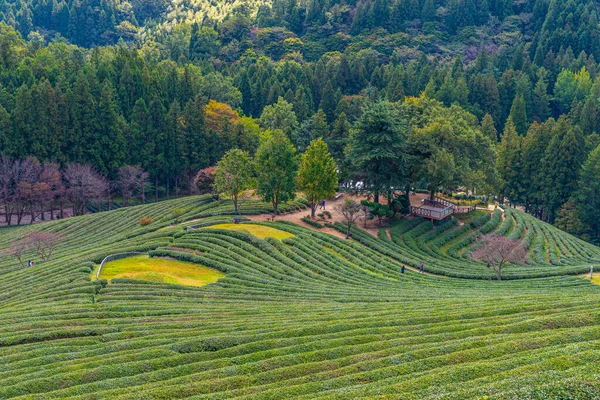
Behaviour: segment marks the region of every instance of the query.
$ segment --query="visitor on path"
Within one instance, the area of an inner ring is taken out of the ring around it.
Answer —
[[[421,273],[424,273],[424,265],[422,262],[419,268],[419,272]]]
[[[401,269],[401,273],[404,274],[405,273],[405,269],[406,269],[404,265],[402,265]]]
[[[320,206],[319,209],[324,210],[325,210],[325,200],[323,200],[320,202]]]
[[[31,260],[28,260],[27,266],[30,267],[32,266],[32,264]]]

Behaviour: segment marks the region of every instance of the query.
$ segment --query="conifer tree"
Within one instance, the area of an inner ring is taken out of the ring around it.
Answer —
[[[521,159],[520,155],[521,145],[521,140],[517,133],[510,116],[506,123],[501,142],[498,147],[497,164],[498,173],[501,180],[501,194],[509,198],[512,203],[517,203],[519,198],[518,178],[520,175],[521,165],[520,167]]]
[[[514,100],[510,112],[510,117],[514,125],[516,131],[519,135],[523,136],[526,134],[528,126],[527,119],[525,103],[522,95],[517,95]]]
[[[565,117],[561,117],[557,122],[553,129],[552,138],[546,150],[543,162],[544,174],[544,196],[545,218],[548,222],[553,223],[557,212],[564,203],[574,194],[577,187],[579,174],[579,170],[583,162],[585,145],[579,128],[573,126],[570,120]]]
[[[486,113],[482,121],[481,126],[482,133],[491,140],[492,143],[495,144],[498,142],[498,138],[497,131],[495,127],[493,119],[491,115]]]
[[[356,122],[350,136],[346,155],[356,174],[357,180],[361,178],[366,181],[365,183],[371,186],[377,203],[379,192],[387,193],[392,186],[399,187],[406,183],[407,175],[407,123],[395,106],[387,102],[379,102],[366,106],[361,117]]]
[[[596,242],[600,236],[600,145],[596,149],[591,152],[582,167],[579,182],[579,187],[575,195],[575,199],[581,220],[586,226]]]

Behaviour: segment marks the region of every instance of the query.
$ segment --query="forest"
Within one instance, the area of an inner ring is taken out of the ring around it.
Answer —
[[[8,164],[33,157],[43,171],[43,164],[63,173],[71,165],[89,165],[104,178],[116,182],[123,166],[136,166],[150,175],[148,180],[156,198],[191,192],[196,172],[215,165],[230,149],[241,149],[254,156],[264,130],[282,130],[301,154],[314,139],[323,138],[341,171],[340,182],[371,180],[352,152],[352,136],[378,129],[365,113],[382,104],[391,114],[392,132],[401,131],[406,143],[403,178],[386,186],[449,189],[464,187],[479,194],[494,194],[540,218],[587,239],[598,241],[600,204],[596,198],[598,177],[600,97],[598,15],[595,1],[413,0],[324,1],[222,2],[206,7],[197,2],[185,3],[153,1],[21,1],[3,1],[0,30],[0,150]],[[429,162],[453,166],[451,175],[434,179]],[[461,137],[482,152],[462,153],[460,139],[451,144],[444,137]],[[3,191],[14,195],[19,182],[7,178]]]

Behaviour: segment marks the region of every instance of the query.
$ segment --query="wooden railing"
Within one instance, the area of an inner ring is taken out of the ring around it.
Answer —
[[[434,210],[417,207],[411,206],[411,214],[418,216],[427,218],[431,218],[440,220],[444,218],[453,213],[453,209],[450,207]]]
[[[454,209],[454,213],[457,214],[466,214],[471,212],[475,210],[477,206],[473,205],[471,206],[456,206]]]

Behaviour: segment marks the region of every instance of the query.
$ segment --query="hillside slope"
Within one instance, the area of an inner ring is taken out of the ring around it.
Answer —
[[[568,395],[581,399],[600,397],[596,382],[600,375],[599,288],[578,277],[562,276],[501,282],[433,277],[410,272],[399,274],[400,264],[388,252],[410,248],[409,244],[397,244],[373,238],[368,247],[355,240],[348,241],[288,223],[273,222],[270,226],[294,235],[280,241],[207,225],[230,222],[230,202],[212,202],[209,197],[196,197],[102,213],[30,227],[0,230],[0,249],[25,230],[35,229],[60,232],[68,238],[51,262],[23,270],[11,258],[1,261],[0,273],[0,398],[197,398],[208,399],[253,398],[258,399],[392,397],[423,399],[521,398],[548,399]],[[225,277],[210,285],[200,288],[128,280],[90,281],[91,262],[113,252],[149,249],[152,256],[167,256],[194,262],[225,272]],[[184,208],[183,224],[197,227],[186,231],[168,212],[172,207]],[[247,203],[245,212],[256,213],[268,210],[263,203]],[[564,265],[530,265],[524,270],[569,268]],[[153,224],[141,229],[136,222],[143,216],[154,218]],[[451,260],[442,254],[430,263],[450,264]],[[398,225],[392,238],[409,238]]]

